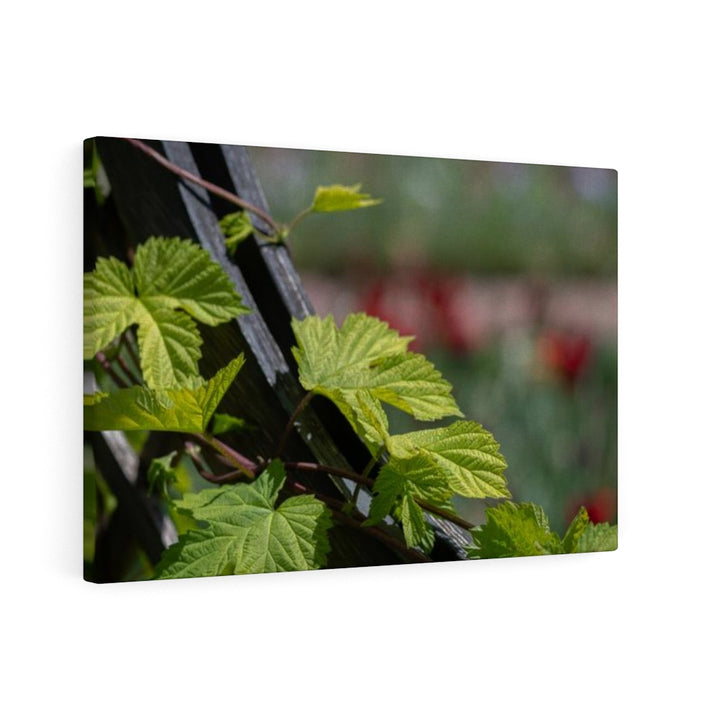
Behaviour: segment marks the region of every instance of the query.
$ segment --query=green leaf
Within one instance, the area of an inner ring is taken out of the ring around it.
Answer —
[[[150,308],[182,309],[199,321],[212,326],[227,322],[248,309],[244,308],[229,278],[218,264],[212,261],[206,251],[190,240],[158,238],[152,238],[137,248],[133,269],[133,274],[140,299]]]
[[[226,239],[225,242],[226,246],[231,253],[235,251],[239,245],[241,243],[253,234],[254,228],[247,212],[241,210],[226,215],[218,221]]]
[[[382,447],[388,434],[386,417],[379,401],[390,404],[423,420],[437,419],[447,415],[462,415],[451,394],[451,386],[426,358],[406,351],[411,337],[402,337],[384,322],[361,313],[349,315],[339,330],[331,315],[323,319],[313,316],[291,323],[299,346],[292,349],[298,365],[300,382],[305,389],[324,395],[336,404],[373,452]]]
[[[381,469],[373,486],[374,497],[371,504],[369,520],[378,522],[391,513],[394,507],[406,497],[424,500],[435,505],[442,504],[451,497],[452,493],[441,471],[434,467],[429,467],[426,458],[418,455],[404,459],[392,458]]]
[[[383,202],[379,199],[374,199],[368,194],[360,192],[361,184],[351,186],[338,185],[326,186],[321,186],[316,189],[314,200],[311,208],[312,212],[327,213],[345,211],[373,206]]]
[[[590,523],[587,511],[584,507],[581,507],[571,522],[562,541],[564,552],[569,553],[576,552],[579,538],[585,531]]]
[[[212,435],[218,435],[230,432],[239,431],[246,431],[252,428],[251,424],[241,418],[238,418],[228,414],[216,413],[213,418],[212,429],[211,431]]]
[[[323,319],[317,316],[309,316],[302,320],[292,319],[292,326],[298,345],[293,352],[299,368],[301,383],[308,390],[321,386],[339,387],[347,377],[364,371],[384,359],[405,353],[412,337],[402,337],[385,322],[361,313],[349,314],[340,329],[336,327],[333,316],[329,315]]]
[[[365,524],[372,525],[379,523],[387,516],[399,517],[402,523],[404,536],[408,546],[417,546],[427,552],[431,550],[434,542],[434,533],[427,523],[422,510],[415,500],[420,499],[439,505],[447,501],[452,493],[442,477],[428,473],[426,464],[422,458],[414,457],[400,460],[393,458],[382,467],[373,487],[373,496],[368,519]]]
[[[108,394],[101,393],[84,397],[84,430],[153,430],[200,433],[204,431],[219,403],[243,364],[244,359],[241,354],[208,381],[195,380],[192,386],[182,388],[152,389],[145,386],[135,386]]]
[[[198,494],[185,496],[177,505],[197,520],[208,524],[206,529],[190,531],[165,552],[156,570],[156,576],[161,579],[247,573],[316,569],[325,564],[329,546],[327,532],[331,525],[330,513],[323,503],[309,495],[293,496],[275,508],[279,491],[285,481],[285,473],[281,461],[273,461],[255,482],[202,491]]]
[[[229,279],[220,266],[213,262],[207,252],[189,240],[158,238],[154,237],[138,247],[132,272],[116,258],[100,258],[94,271],[84,275],[84,359],[90,359],[129,326],[137,323],[141,366],[145,382],[152,388],[170,388],[185,385],[188,377],[197,375],[202,340],[194,319],[212,326],[225,322],[248,310],[242,304]]]
[[[417,503],[412,497],[405,495],[402,500],[400,510],[400,516],[405,540],[408,547],[419,547],[423,552],[428,553],[432,550],[435,540],[435,536],[433,531],[426,521],[423,511]]]
[[[90,359],[129,326],[137,321],[139,307],[134,294],[134,287],[130,269],[116,258],[99,258],[93,272],[84,274],[84,330],[83,334],[84,346],[83,355],[85,359]]]
[[[558,554],[564,552],[561,540],[550,528],[547,516],[542,508],[532,503],[519,503],[505,502],[494,508],[486,508],[487,524],[471,529],[474,544],[467,548],[469,558],[498,558]]]
[[[168,388],[186,384],[188,379],[198,375],[198,361],[201,356],[202,339],[195,323],[188,315],[166,308],[158,308],[151,312],[143,306],[138,309],[138,339],[142,376],[150,388]]]
[[[459,495],[474,498],[510,498],[504,473],[507,465],[493,436],[478,423],[471,421],[458,421],[448,426],[434,429],[418,431],[390,437],[387,442],[388,451],[393,458],[402,459],[417,458],[417,473],[424,469],[427,483],[434,482],[443,485]]]
[[[174,451],[171,453],[161,457],[154,458],[149,465],[147,476],[149,489],[150,493],[157,489],[162,497],[168,498],[168,494],[167,490],[168,486],[176,482],[176,476],[175,471],[172,465],[178,453]]]
[[[617,549],[618,545],[618,528],[616,524],[612,526],[607,523],[603,523],[595,525],[590,524],[578,539],[576,552],[586,552],[613,551]]]

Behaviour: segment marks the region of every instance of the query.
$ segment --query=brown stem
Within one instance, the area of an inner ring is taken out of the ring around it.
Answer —
[[[94,356],[100,364],[119,388],[123,389],[129,387],[128,383],[119,376],[104,353],[99,352]]]
[[[472,529],[475,525],[469,522],[449,511],[439,508],[419,499],[416,499],[417,504],[429,512],[433,514],[444,518],[458,526],[468,530]]]
[[[351,470],[340,468],[309,462],[301,462],[289,461],[284,463],[285,469],[292,469],[304,471],[318,472],[322,472],[350,479],[369,488],[373,487],[373,481],[367,477]]]
[[[122,334],[121,339],[122,344],[126,347],[131,360],[138,372],[142,372],[140,360],[133,341],[133,337],[130,330],[129,330]]]
[[[293,412],[288,421],[274,453],[274,457],[280,457],[289,436],[294,426],[296,420],[305,408],[312,398],[314,394],[312,390],[306,393]]]
[[[351,516],[346,513],[342,502],[311,489],[307,488],[301,484],[289,479],[287,485],[300,493],[310,493],[327,505],[330,509],[334,518],[377,539],[384,544],[392,547],[413,562],[431,562],[431,558],[413,548],[409,548],[400,540],[384,532],[380,526],[365,526],[363,522],[364,518],[359,519]]]
[[[291,469],[322,472],[350,479],[369,488],[373,487],[374,481],[363,474],[362,475],[350,470],[308,462],[284,462],[286,469]],[[443,509],[421,500],[415,500],[422,507],[429,512],[444,518],[465,529],[471,529],[474,525],[451,512]]]
[[[205,433],[203,434],[194,434],[195,437],[218,452],[221,456],[228,460],[231,465],[239,470],[249,477],[254,478],[258,468],[257,464],[247,458],[243,455],[221,441]]]
[[[200,475],[212,483],[220,485],[227,484],[231,484],[243,479],[247,479],[248,477],[247,472],[243,470],[238,470],[228,473],[219,476],[204,470],[200,470]]]
[[[116,358],[117,362],[125,374],[132,384],[138,385],[142,385],[142,380],[135,375],[135,374],[127,364],[123,358],[118,354]]]
[[[139,140],[130,138],[124,138],[130,143],[152,158],[161,165],[175,174],[187,180],[204,188],[213,194],[224,199],[233,204],[247,210],[263,220],[272,228],[275,233],[280,233],[281,228],[269,215],[259,208],[221,187],[199,177],[170,161],[152,148]]]

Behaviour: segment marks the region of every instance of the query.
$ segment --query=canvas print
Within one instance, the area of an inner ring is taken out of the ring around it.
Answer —
[[[617,549],[617,174],[614,170],[122,138],[96,137],[84,142],[84,579],[99,583],[520,557],[608,551]]]

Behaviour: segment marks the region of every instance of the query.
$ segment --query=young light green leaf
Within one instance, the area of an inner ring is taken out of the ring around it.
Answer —
[[[406,497],[424,500],[435,505],[440,505],[449,499],[453,494],[443,473],[435,466],[429,465],[426,457],[417,455],[402,459],[392,457],[381,469],[373,486],[374,497],[371,503],[369,519],[372,525],[391,514],[394,508]]]
[[[212,326],[227,322],[248,309],[244,307],[229,278],[220,266],[211,260],[208,253],[190,240],[158,238],[153,237],[138,247],[133,266],[133,275],[140,299],[150,308],[182,309],[199,321]]]
[[[519,503],[505,502],[495,508],[486,509],[487,521],[485,525],[471,529],[474,544],[467,548],[468,558],[495,558],[612,550],[617,549],[617,527],[606,524],[596,525],[589,523],[587,512],[582,507],[571,523],[562,541],[550,528],[548,518],[541,507],[533,503]]]
[[[323,386],[340,388],[347,377],[363,371],[383,360],[406,352],[411,337],[402,337],[385,322],[362,313],[355,313],[347,316],[340,330],[335,324],[333,316],[329,315],[322,319],[317,316],[309,316],[302,320],[292,319],[292,326],[298,346],[292,350],[299,367],[301,384],[308,390]]]
[[[402,498],[400,509],[400,517],[405,540],[408,547],[419,547],[423,552],[428,553],[432,550],[435,540],[435,536],[433,531],[426,521],[422,510],[412,497],[407,495]]]
[[[145,386],[135,386],[108,394],[101,393],[84,397],[84,429],[89,431],[98,430],[153,430],[200,433],[204,431],[220,401],[242,366],[244,358],[240,355],[219,371],[214,377],[207,381],[194,380],[189,386],[182,388],[152,389]]]
[[[241,210],[226,215],[220,219],[219,223],[225,237],[225,245],[232,254],[241,243],[253,234],[254,228],[249,216],[246,211]]]
[[[433,420],[450,415],[463,416],[452,396],[452,385],[443,379],[441,373],[422,355],[408,352],[403,355],[386,358],[355,379],[346,378],[350,389],[356,384],[368,390],[374,397],[407,413],[419,420]]]
[[[564,552],[569,553],[575,552],[577,548],[579,538],[583,534],[590,524],[588,512],[585,507],[581,507],[571,522],[562,541],[563,548]]]
[[[230,432],[239,431],[246,431],[252,428],[251,424],[241,418],[226,414],[220,413],[214,413],[211,431],[212,435],[218,435]]]
[[[211,260],[207,252],[189,240],[158,238],[153,237],[138,247],[132,272],[116,258],[98,260],[95,271],[84,275],[84,359],[90,359],[130,325],[137,324],[141,366],[145,382],[152,388],[170,388],[184,385],[188,377],[197,375],[202,340],[193,319],[214,326],[227,321],[247,311],[222,268]]]
[[[388,516],[393,516],[401,519],[404,535],[408,546],[417,546],[426,551],[431,550],[434,542],[434,534],[426,522],[423,512],[415,500],[421,499],[436,505],[442,505],[453,495],[441,473],[429,471],[425,457],[414,456],[407,459],[392,459],[383,466],[373,487],[373,495],[367,525],[375,525]]]
[[[417,458],[418,472],[423,468],[429,482],[435,482],[462,496],[474,498],[510,498],[504,473],[507,465],[493,436],[478,423],[471,421],[457,421],[449,426],[392,436],[387,440],[387,449],[391,456],[398,459]]]
[[[353,186],[336,185],[328,186],[321,186],[317,188],[311,210],[320,213],[327,213],[345,211],[373,206],[383,202],[379,199],[374,199],[368,194],[360,192],[361,185],[357,184]]]
[[[195,495],[185,496],[178,505],[197,520],[208,524],[206,529],[190,531],[165,552],[156,570],[156,576],[160,579],[217,575],[315,569],[325,564],[329,547],[327,532],[331,526],[330,513],[323,503],[309,495],[294,496],[275,508],[279,491],[286,479],[281,461],[273,461],[255,482],[202,491]]]
[[[148,484],[150,493],[157,490],[163,498],[167,498],[168,494],[167,490],[168,486],[176,482],[176,478],[175,471],[172,465],[177,455],[176,450],[169,454],[161,457],[153,458],[148,469],[147,476]]]
[[[306,389],[328,397],[336,404],[373,452],[382,447],[387,436],[387,420],[379,401],[390,404],[423,420],[435,419],[448,415],[462,415],[451,395],[451,387],[429,361],[422,356],[407,352],[410,337],[402,337],[381,320],[362,314],[353,314],[348,316],[339,331],[331,315],[323,319],[312,316],[301,321],[293,320],[292,325],[299,346],[292,349],[298,365],[300,382]]]
[[[607,523],[601,523],[596,525],[590,524],[584,532],[579,537],[576,550],[578,552],[589,552],[612,551],[616,550],[618,546],[618,528],[616,524],[612,526]]]
[[[498,558],[558,554],[564,551],[559,537],[550,529],[548,519],[543,509],[532,503],[519,503],[505,502],[494,508],[486,508],[486,524],[472,529],[473,545],[467,548],[469,558]]]
[[[84,274],[84,330],[83,334],[84,346],[83,355],[85,359],[90,359],[129,326],[138,322],[139,307],[134,292],[134,287],[130,269],[116,258],[99,258],[93,272]]]

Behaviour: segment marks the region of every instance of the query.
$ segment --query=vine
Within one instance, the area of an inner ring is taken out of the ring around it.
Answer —
[[[412,338],[401,335],[379,319],[360,313],[350,314],[339,327],[331,316],[291,320],[299,380],[306,393],[290,416],[270,458],[253,460],[216,437],[231,428],[243,427],[247,422],[215,412],[232,382],[242,382],[242,354],[209,379],[200,377],[198,367],[202,343],[197,323],[217,326],[249,311],[220,266],[188,239],[152,237],[138,247],[131,267],[114,258],[101,258],[84,279],[84,359],[94,360],[115,388],[84,396],[85,430],[137,430],[181,433],[186,436],[184,449],[152,461],[148,475],[152,486],[174,482],[178,453],[185,453],[214,487],[176,498],[173,508],[195,525],[166,550],[154,573],[158,579],[323,568],[331,549],[328,532],[334,524],[346,524],[379,540],[410,562],[428,562],[436,537],[429,517],[438,516],[470,532],[471,539],[464,551],[470,559],[615,549],[618,528],[591,524],[583,507],[562,538],[552,532],[543,509],[531,503],[512,503],[505,475],[506,463],[495,437],[479,423],[464,418],[447,381],[426,357],[407,349]],[[285,447],[299,417],[317,394],[326,397],[340,410],[370,453],[371,460],[362,473],[285,457]],[[360,185],[318,187],[311,205],[285,226],[235,195],[181,169],[138,140],[128,140],[172,172],[234,203],[242,209],[219,220],[230,252],[257,231],[250,216],[262,219],[273,231],[272,241],[284,241],[301,219],[314,212],[333,212],[369,207],[381,201],[360,192]],[[330,474],[356,483],[346,503],[307,488],[293,477],[298,471]],[[487,522],[478,528],[457,515],[451,503],[454,496],[499,500],[499,506],[486,509]],[[459,418],[448,424],[402,434],[392,433],[385,405],[424,421]],[[370,509],[364,514],[357,505],[361,486],[371,493]],[[207,453],[229,469],[225,474],[214,473],[206,461]],[[393,531],[393,525],[402,529],[402,540]]]

